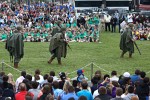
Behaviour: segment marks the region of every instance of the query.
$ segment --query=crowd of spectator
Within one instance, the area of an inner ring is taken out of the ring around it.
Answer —
[[[125,24],[129,23],[133,23],[134,25],[134,29],[133,34],[135,39],[138,40],[150,40],[150,16],[142,15],[141,15],[138,13],[122,13],[124,14],[118,13],[117,11],[111,15],[106,14],[102,17],[100,17],[101,26],[100,30],[103,30],[108,31],[114,33],[112,32],[116,32],[117,26],[119,26],[119,30],[118,28],[119,31],[125,28]]]
[[[20,3],[20,5],[17,3],[12,3],[2,2],[1,0],[0,5],[0,41],[6,41],[7,37],[11,34],[13,34],[16,26],[20,25],[24,27],[24,29],[22,33],[24,37],[24,41],[37,42],[45,42],[50,41],[51,35],[53,28],[57,27],[58,26],[57,21],[61,21],[60,25],[67,28],[66,33],[65,35],[67,40],[73,42],[95,42],[99,41],[99,35],[103,30],[112,32],[116,32],[118,29],[120,33],[121,27],[122,22],[125,21],[128,23],[133,23],[135,27],[135,29],[133,32],[134,38],[138,40],[149,40],[150,38],[150,19],[144,15],[128,13],[124,14],[121,14],[116,11],[110,15],[108,14],[103,14],[95,13],[87,14],[81,13],[77,18],[76,13],[74,6],[71,4],[67,3],[63,5],[55,4],[51,2],[34,2],[29,4],[31,5],[24,3]],[[116,27],[119,26],[119,29]]]
[[[134,24],[134,28],[133,35],[135,40],[150,40],[150,19],[147,17],[143,15],[137,14],[129,14],[125,17],[122,17],[123,20],[126,20],[127,23],[133,23]],[[121,24],[125,24],[123,23],[125,22],[121,23]]]
[[[75,13],[74,7],[70,4],[63,5],[53,4],[55,3],[36,2],[32,3],[29,5],[22,3],[20,5],[16,3],[14,3],[0,2],[0,28],[1,26],[0,35],[0,40],[2,41],[6,41],[8,35],[13,34],[15,29],[15,27],[20,25],[24,27],[24,29],[22,33],[24,36],[24,41],[42,42],[49,41],[51,36],[51,32],[53,31],[53,28],[58,26],[57,21],[61,21],[61,27],[66,27],[67,29],[66,33],[66,37],[68,41],[87,42],[98,41],[99,34],[98,29],[99,18],[96,14],[92,16],[87,20],[85,20],[84,16],[80,16],[79,18],[76,18]]]
[[[84,72],[82,69],[77,70],[77,77],[72,79],[68,77],[67,73],[63,72],[58,73],[59,77],[57,76],[56,76],[54,71],[49,71],[51,72],[43,75],[42,75],[39,69],[38,69],[34,71],[36,72],[33,76],[28,74],[26,74],[26,71],[22,71],[20,76],[16,79],[16,82],[13,78],[13,76],[10,72],[7,76],[4,72],[0,72],[0,100],[149,100],[150,98],[150,82],[149,77],[147,77],[145,72],[139,70],[135,70],[135,73],[132,75],[128,72],[123,73],[123,75],[118,76],[116,71],[112,71],[110,76],[109,74],[102,75],[102,74],[100,70],[96,70],[95,74],[91,80],[89,80],[85,77]]]
[[[118,100],[119,97],[122,100],[148,100],[150,95],[150,84],[149,77],[147,77],[145,72],[139,70],[135,70],[135,74],[131,76],[129,72],[122,73],[124,74],[118,77],[116,71],[112,71],[110,76],[109,74],[102,75],[101,71],[96,71],[94,77],[90,80],[86,78],[82,70],[77,70],[77,77],[70,79],[65,72],[59,72],[59,77],[56,76],[54,71],[50,71],[50,73],[42,75],[39,69],[35,70],[35,75],[26,74],[26,71],[22,71],[20,76],[14,81],[13,76],[10,72],[7,76],[4,71],[0,73],[0,100]],[[143,40],[149,40],[150,36],[149,19],[142,15],[129,14],[126,16],[120,16],[117,12],[110,16],[108,15],[103,17],[98,14],[82,16],[82,14],[76,19],[74,7],[69,4],[62,6],[51,3],[47,3],[41,2],[31,3],[29,7],[27,4],[21,3],[20,5],[16,3],[14,4],[0,1],[0,41],[6,41],[8,35],[13,34],[16,26],[21,25],[24,27],[23,33],[24,37],[24,41],[39,42],[44,42],[50,40],[52,29],[57,26],[58,19],[60,20],[61,27],[65,27],[67,28],[65,36],[67,40],[71,41],[82,42],[95,42],[99,41],[99,34],[103,27],[107,31],[116,32],[116,27],[119,23],[119,32],[125,22],[134,23],[135,27],[135,31],[133,31],[133,34],[136,39]],[[99,27],[99,23],[101,24],[101,28]]]

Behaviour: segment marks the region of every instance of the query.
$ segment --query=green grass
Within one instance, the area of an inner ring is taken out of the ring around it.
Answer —
[[[120,54],[121,52],[119,48],[120,34],[118,33],[102,33],[100,38],[102,43],[69,43],[72,49],[72,50],[68,49],[68,51],[67,58],[63,58],[62,61],[63,66],[59,66],[56,59],[53,61],[51,65],[47,64],[48,59],[50,58],[50,54],[48,50],[49,44],[49,42],[45,43],[40,43],[26,42],[25,45],[25,54],[19,65],[19,70],[25,70],[29,73],[33,75],[35,70],[36,69],[40,69],[42,74],[45,75],[43,74],[49,73],[49,71],[53,70],[57,73],[61,72],[62,71],[70,73],[77,70],[78,69],[83,67],[88,64],[92,62],[99,66],[100,67],[103,74],[111,74],[109,72],[113,71],[111,70],[115,70],[119,73],[117,74],[120,75],[127,71],[131,73],[132,74],[134,74],[135,69],[139,69],[143,71],[148,72],[150,71],[150,60],[149,62],[150,56],[150,52],[149,54],[150,46],[150,41],[136,41],[141,51],[142,55],[139,55],[139,54],[136,48],[135,49],[135,53],[133,54],[133,58],[128,58],[128,53],[126,53],[124,58],[120,58]],[[5,44],[4,42],[0,42],[0,61],[4,60],[9,65],[13,66],[9,59],[9,54],[4,48]],[[3,70],[7,73],[11,73],[14,75],[15,79],[20,75],[20,72],[18,72],[10,68],[5,65]],[[92,67],[88,66],[84,68],[85,72],[85,75],[90,78],[91,72],[91,68]],[[68,75],[71,78],[75,76],[76,76],[76,72]],[[94,66],[94,72],[99,69],[98,67]],[[147,73],[147,76],[150,76],[150,73]],[[107,72],[103,71],[102,69],[106,70]]]

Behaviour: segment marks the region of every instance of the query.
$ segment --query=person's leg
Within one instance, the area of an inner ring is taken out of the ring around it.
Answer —
[[[115,31],[113,29],[113,25],[111,25],[111,32]]]
[[[110,23],[108,23],[108,28],[110,32]]]
[[[132,58],[132,52],[129,52],[129,58]]]
[[[18,64],[21,59],[16,57],[14,59],[14,67],[17,68],[18,68]]]
[[[119,34],[121,29],[120,25],[121,24],[118,25],[119,29]]]
[[[105,31],[107,31],[107,23],[105,23]]]
[[[120,58],[123,58],[125,53],[126,53],[126,51],[122,51]]]
[[[61,58],[57,58],[59,66],[60,65],[62,65],[61,60]]]
[[[114,25],[114,32],[116,32],[116,25]]]
[[[53,53],[49,61],[48,60],[48,64],[52,64],[51,63],[55,58],[55,54]]]

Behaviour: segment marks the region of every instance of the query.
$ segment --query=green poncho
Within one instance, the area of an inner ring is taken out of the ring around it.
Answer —
[[[14,57],[13,56],[16,58],[21,58],[19,59],[23,58],[24,54],[24,50],[23,47],[24,49],[23,36],[21,34],[17,33],[15,34],[11,35],[13,36],[8,37],[8,39],[7,39],[5,48],[7,49],[10,54],[10,56]]]
[[[134,53],[134,45],[132,40],[133,38],[132,34],[132,30],[129,28],[127,28],[123,33],[121,36],[120,45],[120,49],[124,52],[130,51],[128,52],[133,53]]]
[[[50,42],[49,50],[51,54],[55,53],[55,56],[58,58],[64,57],[65,59],[67,52],[67,43],[63,40],[65,39],[63,33],[56,33],[52,38]]]

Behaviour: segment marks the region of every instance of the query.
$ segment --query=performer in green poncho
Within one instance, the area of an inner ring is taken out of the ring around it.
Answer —
[[[13,35],[8,37],[6,43],[6,47],[5,47],[8,51],[10,53],[10,57],[12,57],[13,58],[14,56],[14,67],[17,68],[18,68],[18,64],[21,59],[22,57],[23,59],[24,53],[24,47],[23,38],[22,31],[22,27],[18,26],[16,29],[18,30],[14,31],[14,34]]]
[[[51,53],[51,57],[49,61],[48,62],[50,65],[51,63],[55,58],[56,57],[57,57],[58,63],[59,65],[63,64],[61,62],[61,57],[64,57],[65,59],[67,52],[67,43],[65,39],[65,34],[66,28],[61,28],[60,32],[55,34],[52,38],[50,42],[49,51]]]
[[[122,49],[122,53],[120,57],[123,58],[124,55],[128,50],[129,54],[129,58],[133,57],[132,56],[132,53],[134,53],[134,43],[132,43],[136,40],[133,39],[132,30],[133,32],[133,24],[128,24],[128,26],[127,27],[121,35],[120,46],[121,51]]]

